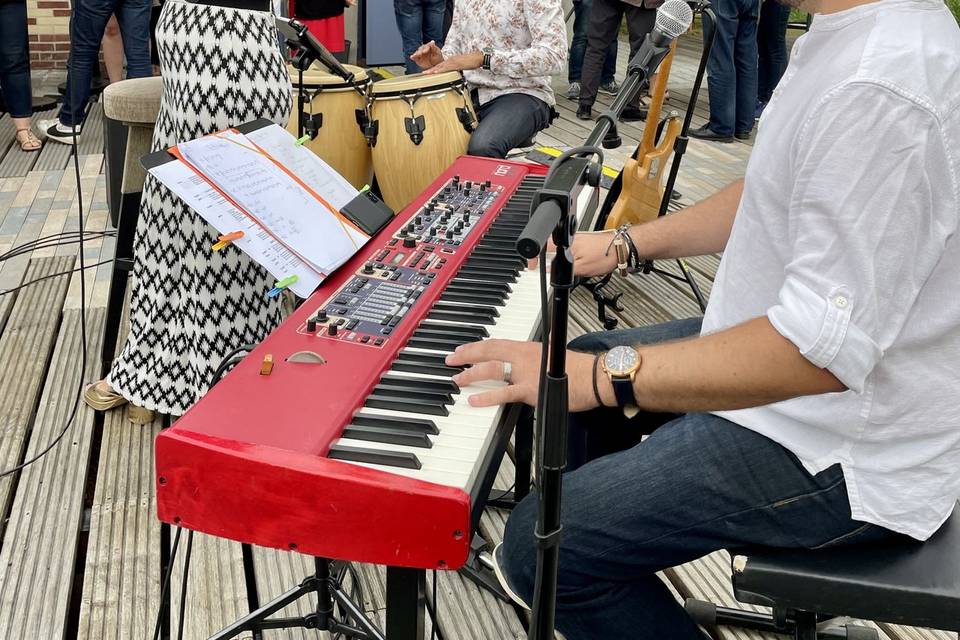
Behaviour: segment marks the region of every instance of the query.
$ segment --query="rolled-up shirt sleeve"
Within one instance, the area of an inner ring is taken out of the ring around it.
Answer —
[[[561,0],[518,0],[524,3],[523,11],[530,34],[530,43],[517,42],[513,37],[505,37],[502,45],[494,47],[491,59],[491,68],[497,74],[515,78],[551,75],[562,71],[566,62],[567,52],[566,30]]]
[[[792,254],[788,257],[778,303],[766,314],[777,331],[792,342],[811,363],[832,373],[849,389],[862,393],[867,378],[906,323],[913,303],[943,252],[946,241],[955,231],[956,217],[948,215],[957,205],[957,191],[938,116],[913,97],[901,95],[879,83],[856,81],[834,89],[813,110],[795,143],[796,179],[791,198],[788,233]]]

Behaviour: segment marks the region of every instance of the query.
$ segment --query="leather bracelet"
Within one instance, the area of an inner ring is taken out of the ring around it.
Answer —
[[[625,277],[628,273],[636,273],[641,270],[642,266],[640,257],[634,242],[629,233],[630,225],[625,224],[617,228],[614,232],[613,238],[608,246],[605,255],[609,255],[611,249],[615,250],[618,266],[617,268],[620,275]]]
[[[604,354],[598,353],[595,357],[593,364],[592,381],[595,398],[601,408],[607,406],[605,405],[600,394],[598,384],[598,370],[601,358]]]

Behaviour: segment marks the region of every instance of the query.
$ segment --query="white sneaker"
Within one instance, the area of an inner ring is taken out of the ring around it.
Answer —
[[[73,128],[63,124],[57,119],[38,120],[37,125],[39,132],[49,140],[65,144],[73,145],[74,137]],[[79,137],[82,129],[82,125],[76,125],[76,136]]]
[[[578,100],[581,92],[581,84],[578,82],[572,82],[569,86],[565,94],[565,97],[571,100]]]
[[[527,611],[531,610],[529,605],[521,598],[517,595],[508,581],[502,569],[502,542],[495,547],[491,556],[494,572],[501,586],[510,598],[518,605]]]

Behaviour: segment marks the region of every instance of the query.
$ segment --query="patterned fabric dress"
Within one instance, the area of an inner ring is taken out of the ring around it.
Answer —
[[[210,251],[218,232],[148,174],[145,184],[135,242],[130,335],[108,378],[109,384],[133,404],[164,413],[180,416],[207,391],[210,378],[223,357],[239,345],[259,342],[280,320],[280,298],[268,299],[266,294],[273,282],[268,273],[231,245],[219,252]],[[273,14],[167,0],[156,30],[164,85],[162,102],[153,142],[154,151],[262,116],[285,126],[292,104],[289,76],[279,49]]]

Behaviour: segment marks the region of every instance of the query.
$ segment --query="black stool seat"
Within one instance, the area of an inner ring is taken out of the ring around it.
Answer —
[[[942,528],[925,543],[902,542],[800,552],[796,551],[753,550],[735,555],[733,583],[736,598],[742,602],[790,609],[828,613],[858,618],[956,631],[960,631],[960,505]]]

